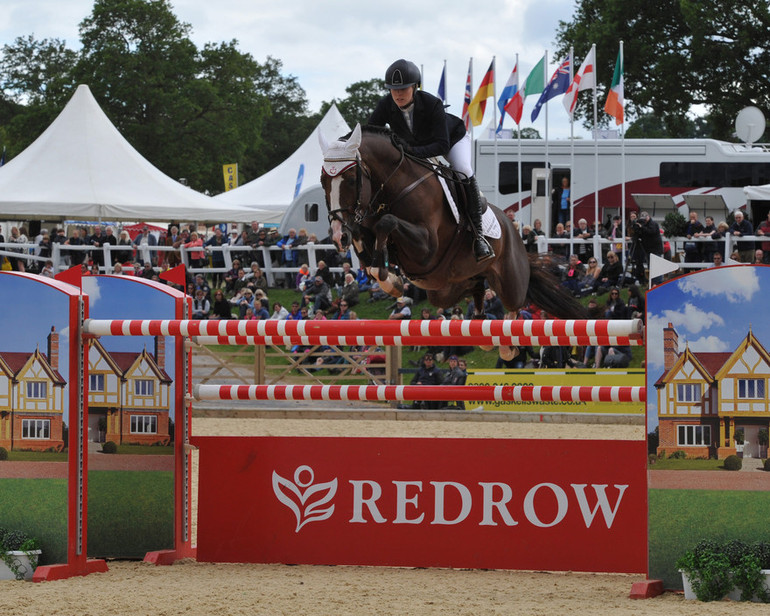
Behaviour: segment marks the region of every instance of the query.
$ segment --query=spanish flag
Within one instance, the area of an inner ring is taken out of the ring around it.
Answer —
[[[615,67],[611,87],[604,108],[605,112],[614,117],[616,125],[621,125],[624,121],[624,91],[623,68],[623,52],[622,43],[620,48]]]
[[[469,106],[468,112],[473,126],[478,126],[482,124],[484,114],[487,100],[490,97],[494,97],[494,60],[493,60]]]

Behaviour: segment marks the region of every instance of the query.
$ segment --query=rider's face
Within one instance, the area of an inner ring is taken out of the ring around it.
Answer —
[[[392,98],[398,107],[402,108],[407,106],[412,103],[414,96],[414,85],[409,87],[400,89],[392,89],[390,90]]]

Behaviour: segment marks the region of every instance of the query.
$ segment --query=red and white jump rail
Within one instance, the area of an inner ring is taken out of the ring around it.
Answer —
[[[195,337],[203,344],[246,344],[367,345],[418,346],[430,344],[477,346],[487,345],[498,346],[544,345],[551,346],[584,345],[644,345],[643,326],[641,320],[439,320],[422,321],[356,320],[352,321],[278,320],[89,320],[85,321],[84,330],[87,334],[103,336],[112,335],[161,335]]]
[[[561,402],[566,403],[589,402],[645,402],[647,393],[641,386],[493,386],[473,385],[469,386],[387,385],[381,386],[323,385],[194,385],[193,396],[196,400],[277,400],[402,401],[436,401],[451,400],[455,401],[514,402]]]

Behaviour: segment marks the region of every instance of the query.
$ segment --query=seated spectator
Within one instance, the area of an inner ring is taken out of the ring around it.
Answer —
[[[45,277],[54,278],[55,273],[54,270],[53,263],[51,260],[47,260],[44,265],[40,272],[40,275]]]
[[[295,288],[303,292],[307,286],[312,280],[310,273],[309,266],[304,262],[300,267],[295,279]]]
[[[293,301],[290,309],[285,317],[284,316],[285,320],[300,320],[301,318],[300,309],[300,305],[298,301]]]
[[[270,314],[268,310],[269,302],[266,297],[259,298],[255,298],[253,306],[254,315],[257,320],[270,320]]]
[[[336,312],[332,315],[331,320],[350,320],[351,315],[350,306],[346,300],[342,299],[339,303],[339,306]]]
[[[562,276],[562,285],[570,291],[574,295],[580,295],[583,279],[585,275],[585,268],[576,254],[572,254],[569,258],[568,264]],[[596,264],[596,259],[592,259],[595,266]]]
[[[610,293],[605,307],[604,318],[607,319],[627,319],[627,309],[625,304],[620,295],[619,289],[617,287],[610,289]]]
[[[249,271],[245,273],[244,278],[246,281],[248,287],[252,289],[255,293],[257,289],[261,289],[262,291],[267,292],[268,284],[265,276],[257,262],[252,262],[250,265]]]
[[[503,320],[505,311],[501,300],[491,288],[487,288],[485,292],[483,307],[483,312],[487,319]]]
[[[270,315],[270,320],[282,320],[286,319],[289,314],[289,312],[286,308],[282,306],[280,302],[273,302],[273,312],[271,316]]]
[[[370,290],[372,285],[372,282],[364,266],[361,264],[356,274],[356,280],[360,292],[364,292]]]
[[[592,256],[588,258],[588,265],[586,269],[582,280],[580,284],[580,289],[581,295],[583,294],[592,292],[601,271],[596,258]]]
[[[210,319],[222,319],[226,320],[232,318],[232,312],[230,303],[225,299],[224,292],[221,290],[217,289],[214,294],[214,299],[211,311]]]
[[[321,275],[316,275],[312,286],[308,289],[306,288],[303,298],[303,304],[312,303],[314,311],[328,309],[331,305],[332,300],[330,288]]]
[[[359,303],[359,287],[352,273],[348,272],[345,277],[344,285],[339,289],[339,299],[347,302],[351,308]]]
[[[566,260],[569,249],[569,244],[564,243],[550,245],[550,248],[554,256],[558,258],[562,262]],[[555,228],[554,238],[568,240],[570,236],[566,231],[564,226],[560,221]]]
[[[392,311],[388,317],[389,320],[407,320],[411,319],[411,308],[407,305],[406,298],[402,296],[396,300],[396,304]]]
[[[320,276],[322,278],[323,282],[327,284],[330,289],[334,283],[334,278],[333,274],[327,265],[325,261],[319,259],[317,269],[314,275],[314,279]]]
[[[203,320],[208,319],[210,312],[210,303],[202,289],[198,289],[196,292],[192,308],[192,318],[196,320]]]
[[[603,293],[619,284],[622,273],[622,266],[616,254],[609,250],[606,256],[606,261],[601,270],[594,283],[594,292],[599,293]]]
[[[244,318],[247,309],[254,309],[254,294],[250,289],[244,287],[243,293],[235,296],[230,302],[233,303],[238,307],[238,315],[240,319]]]
[[[632,358],[632,355],[630,346],[600,346],[597,351],[595,367],[614,368],[624,368],[628,367]]]
[[[234,283],[238,278],[238,273],[241,268],[241,263],[239,259],[232,259],[232,268],[224,274],[225,290],[226,292],[231,294],[236,292],[233,288]]]

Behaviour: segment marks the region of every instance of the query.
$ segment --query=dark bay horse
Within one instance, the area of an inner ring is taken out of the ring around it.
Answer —
[[[437,307],[449,308],[468,295],[472,295],[476,312],[481,315],[485,279],[508,310],[514,311],[531,301],[554,318],[586,318],[585,310],[537,261],[530,261],[521,237],[505,214],[490,204],[501,230],[499,239],[488,237],[496,256],[490,260],[477,263],[472,252],[472,236],[467,220],[463,218],[457,223],[448,205],[433,165],[424,160],[411,157],[393,143],[390,132],[384,128],[357,125],[348,138],[329,143],[320,137],[324,160],[321,182],[325,192],[334,242],[344,251],[352,243],[360,259],[372,276],[379,280],[382,289],[397,297],[402,291],[400,280],[392,271],[392,266],[398,265],[402,273],[417,286],[426,290],[430,302]]]

